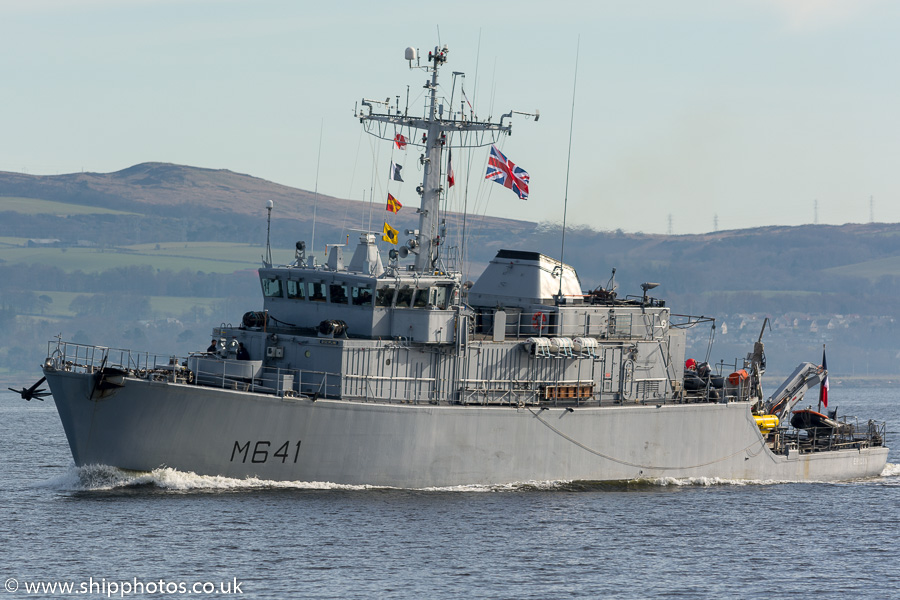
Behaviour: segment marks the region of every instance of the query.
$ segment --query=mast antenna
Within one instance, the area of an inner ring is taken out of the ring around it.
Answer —
[[[430,76],[425,84],[426,96],[425,114],[421,117],[397,113],[397,111],[375,112],[380,102],[363,99],[357,116],[367,132],[386,141],[393,141],[397,129],[413,131],[418,130],[410,144],[424,149],[421,160],[422,180],[417,190],[421,196],[418,228],[405,231],[414,237],[406,242],[407,255],[415,255],[415,264],[408,269],[420,274],[440,271],[441,246],[446,242],[440,231],[441,223],[440,199],[444,189],[441,170],[443,152],[449,148],[455,138],[460,138],[459,147],[478,147],[493,143],[500,135],[510,133],[513,111],[502,115],[499,122],[476,121],[457,118],[450,112],[446,112],[438,97],[438,74],[447,61],[449,50],[444,44],[427,53],[427,63],[420,66],[411,62],[417,59],[417,52],[410,46],[404,55],[411,67],[425,70]]]
[[[467,226],[468,201],[469,177],[471,172],[472,158],[472,153],[469,153],[466,169],[466,183],[463,196],[464,200],[463,205],[463,219],[460,243],[460,264],[463,274],[464,279],[467,279],[468,273],[466,228]],[[481,27],[479,30],[478,41],[476,53],[476,64],[473,91],[473,98],[477,98],[476,94],[477,90],[480,59]],[[474,121],[475,117],[474,105],[470,104],[470,119]],[[464,101],[468,101],[465,96],[464,89],[461,89]],[[461,112],[464,114],[464,108]]]
[[[567,218],[567,208],[570,168],[572,142],[574,123],[574,113],[576,94],[578,64],[580,44],[580,33],[576,45],[576,50],[575,71],[573,79],[573,87],[572,102],[570,118],[570,131],[568,147],[566,181],[564,199],[564,214],[562,228],[560,262],[560,267],[559,288],[557,298],[557,304],[565,303],[562,294],[562,288],[564,268],[565,239]]]
[[[269,199],[266,205],[267,213],[267,228],[266,251],[266,256],[264,260],[264,266],[268,268],[272,266],[272,258],[270,242],[270,236],[271,216],[274,205],[273,201]]]
[[[310,249],[314,257],[315,249],[315,232],[317,216],[317,206],[318,196],[317,192],[318,188],[319,168],[320,164],[321,154],[322,137],[324,122],[324,117],[320,123],[320,136],[318,149],[318,153],[316,175],[314,193],[314,214]]]

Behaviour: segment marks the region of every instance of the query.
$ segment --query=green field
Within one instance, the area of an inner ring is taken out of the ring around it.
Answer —
[[[855,264],[829,268],[822,271],[823,273],[838,276],[860,277],[875,281],[885,276],[900,276],[900,256],[892,256],[873,260]]]
[[[180,297],[172,296],[148,296],[151,310],[160,315],[176,317],[196,307],[206,310],[214,309],[224,301],[220,298]],[[72,317],[76,314],[69,309],[72,300],[81,295],[93,295],[89,293],[73,292],[43,291],[36,290],[34,293],[39,297],[44,296],[49,297],[52,301],[46,304],[40,303],[34,312],[39,316],[50,318],[60,318]]]
[[[117,267],[148,265],[156,269],[179,271],[186,269],[193,272],[200,271],[210,273],[227,273],[259,267],[264,249],[258,245],[229,243],[205,242],[142,244],[118,248],[44,247],[30,248],[25,245],[29,241],[25,238],[1,237],[0,242],[0,264],[44,264],[58,267],[67,272],[79,270],[85,272],[98,272]],[[274,252],[275,263],[284,263],[292,258],[288,251]]]
[[[39,214],[44,215],[65,216],[91,214],[133,215],[138,213],[128,212],[96,207],[30,198],[18,197],[0,197],[0,212],[11,211],[23,214],[35,215]]]
[[[0,236],[0,248],[7,247],[19,247],[23,245],[27,240],[26,238],[10,237],[6,237]]]

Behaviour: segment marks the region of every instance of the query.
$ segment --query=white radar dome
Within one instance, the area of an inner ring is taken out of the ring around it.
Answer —
[[[405,59],[409,61],[413,61],[417,59],[417,52],[415,48],[411,47],[407,47],[405,51]]]

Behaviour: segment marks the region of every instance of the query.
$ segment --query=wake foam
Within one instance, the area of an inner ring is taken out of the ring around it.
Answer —
[[[900,476],[900,464],[886,463],[885,467],[881,474],[881,477],[896,477]]]
[[[503,484],[473,484],[465,485],[432,487],[420,488],[421,491],[434,492],[494,492],[517,491],[556,491],[565,490],[575,482],[560,480],[558,481],[532,481],[518,482]]]
[[[325,482],[279,481],[250,478],[241,479],[218,476],[199,475],[192,472],[185,472],[170,468],[159,468],[149,472],[129,471],[106,465],[90,465],[79,467],[72,465],[66,473],[47,482],[41,486],[64,491],[108,491],[146,488],[177,492],[229,491],[289,489],[304,490],[341,490],[348,491],[401,489],[384,486],[340,484]],[[466,485],[439,487],[416,488],[416,491],[441,492],[492,492],[533,490],[538,491],[564,489],[573,483],[568,481],[529,481],[525,482],[494,485]]]
[[[674,486],[678,487],[693,486],[698,487],[731,486],[770,485],[782,483],[792,483],[787,481],[769,480],[752,480],[730,479],[710,477],[673,478],[669,477],[665,478],[650,479],[646,480],[649,484],[663,487]]]
[[[339,490],[349,491],[398,489],[382,486],[337,484],[329,482],[277,481],[254,478],[239,479],[220,476],[209,476],[162,467],[149,472],[128,471],[105,465],[90,465],[79,467],[72,465],[67,472],[40,485],[51,489],[80,492],[147,489],[177,492],[216,492],[266,490]],[[536,491],[541,492],[553,492],[622,491],[661,488],[769,485],[789,482],[770,480],[745,480],[704,477],[689,478],[653,478],[608,482],[558,480],[554,481],[530,481],[491,485],[479,484],[420,488],[417,491],[471,493]],[[887,463],[881,478],[900,478],[900,464]]]
[[[324,482],[296,482],[274,481],[253,478],[239,479],[220,476],[209,476],[162,467],[149,472],[129,471],[105,465],[89,465],[78,467],[73,465],[68,472],[47,482],[45,486],[54,489],[69,491],[106,491],[122,489],[152,488],[179,492],[200,491],[231,491],[277,489],[322,490],[357,490],[374,489],[375,486],[347,485]]]
[[[67,472],[42,484],[41,487],[70,492],[85,492],[147,489],[177,492],[217,492],[267,490],[337,490],[350,491],[373,490],[393,490],[402,489],[384,486],[339,484],[327,482],[277,481],[254,478],[239,479],[220,476],[209,476],[162,467],[149,472],[129,471],[106,465],[89,465],[78,467],[72,465]],[[415,488],[415,491],[430,492],[463,492],[467,493],[531,491],[581,491],[607,485],[603,483],[560,481],[529,481],[492,485],[467,485]]]

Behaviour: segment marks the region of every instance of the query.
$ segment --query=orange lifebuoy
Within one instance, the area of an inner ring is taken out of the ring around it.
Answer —
[[[534,313],[532,319],[532,323],[533,327],[538,328],[542,328],[546,324],[547,320],[547,313],[539,311]]]

